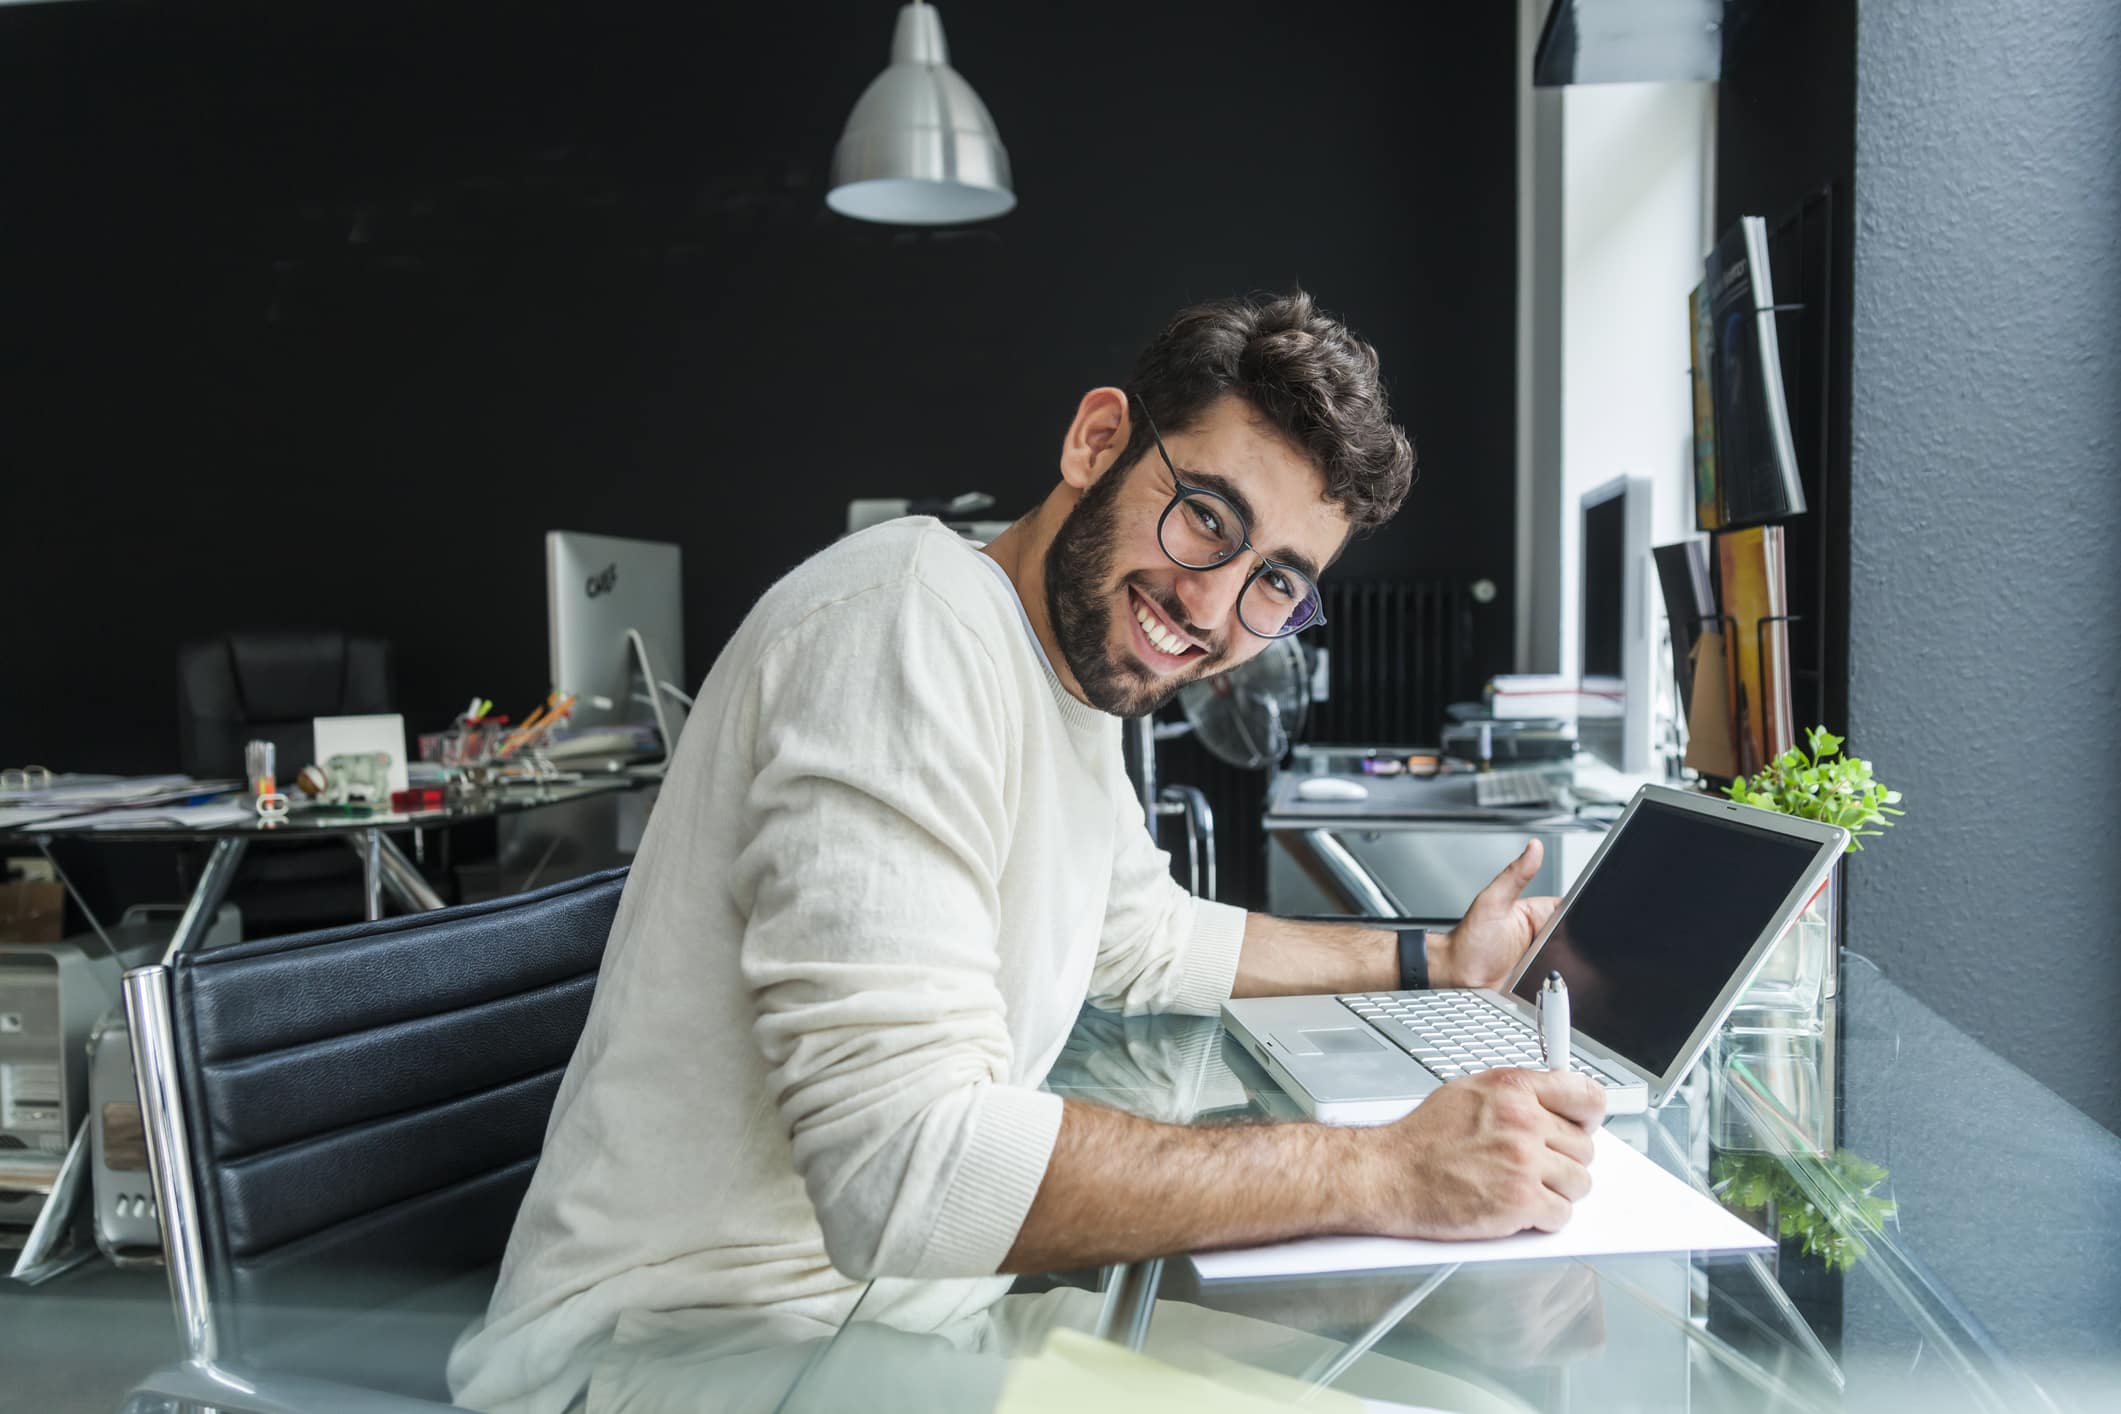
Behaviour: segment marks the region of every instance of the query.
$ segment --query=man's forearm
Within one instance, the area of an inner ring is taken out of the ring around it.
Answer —
[[[1069,1099],[1047,1172],[1002,1270],[1011,1273],[1067,1269],[1227,1245],[1266,1242],[1312,1233],[1351,1230],[1367,1210],[1362,1188],[1366,1176],[1362,1131],[1305,1123],[1186,1126],[1160,1123],[1089,1103]]]
[[[1397,932],[1355,923],[1295,922],[1253,912],[1248,915],[1233,996],[1277,996],[1398,989],[1400,982]],[[1435,934],[1428,938],[1430,955],[1434,957]]]

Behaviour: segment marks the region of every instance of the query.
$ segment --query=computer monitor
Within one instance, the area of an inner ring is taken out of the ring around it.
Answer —
[[[615,729],[655,722],[667,750],[673,750],[683,721],[677,694],[688,691],[683,656],[682,559],[678,545],[555,530],[546,535],[549,654],[552,687],[576,697],[572,723],[577,734],[598,727]]]
[[[1580,661],[1579,740],[1584,749],[1615,769],[1635,776],[1649,773],[1651,764],[1650,710],[1653,693],[1646,594],[1650,551],[1651,483],[1647,478],[1621,477],[1597,487],[1581,498],[1579,626]]]

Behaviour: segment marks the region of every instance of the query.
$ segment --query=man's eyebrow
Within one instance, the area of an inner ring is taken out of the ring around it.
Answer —
[[[1239,512],[1249,530],[1258,524],[1258,516],[1245,494],[1226,477],[1214,472],[1185,469],[1180,473],[1188,484],[1212,491],[1227,501]],[[1268,559],[1296,568],[1315,583],[1320,573],[1315,561],[1301,551],[1290,547],[1260,550]]]

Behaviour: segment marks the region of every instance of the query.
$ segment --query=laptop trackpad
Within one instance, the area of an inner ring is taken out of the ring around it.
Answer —
[[[1290,1028],[1274,1032],[1273,1037],[1278,1046],[1288,1055],[1341,1055],[1364,1054],[1387,1048],[1385,1043],[1365,1026]]]

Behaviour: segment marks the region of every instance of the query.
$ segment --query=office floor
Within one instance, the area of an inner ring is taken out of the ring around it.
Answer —
[[[150,1371],[178,1358],[179,1345],[166,1276],[160,1269],[119,1271],[97,1260],[32,1289],[0,1276],[0,1414],[111,1414],[120,1408],[129,1390]]]

